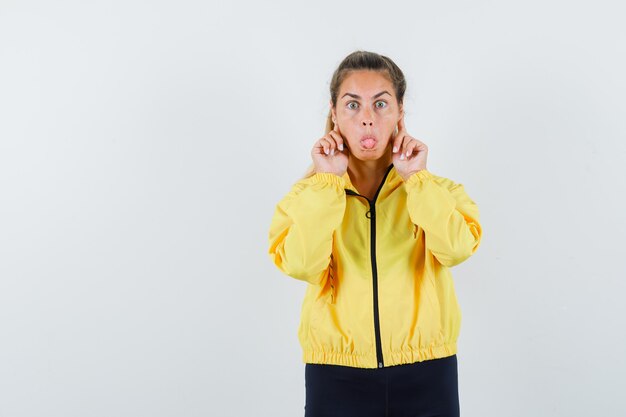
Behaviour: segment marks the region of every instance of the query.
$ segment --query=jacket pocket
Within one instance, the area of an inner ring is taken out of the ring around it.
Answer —
[[[422,228],[418,225],[411,223],[412,225],[412,230],[413,238],[415,239],[419,239],[420,236],[422,231]]]
[[[330,304],[335,304],[336,292],[336,272],[334,258],[332,252],[330,256],[329,275],[328,280],[330,289],[328,298],[327,302]]]

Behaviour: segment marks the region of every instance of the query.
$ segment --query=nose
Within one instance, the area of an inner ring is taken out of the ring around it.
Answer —
[[[373,119],[372,114],[370,109],[363,109],[365,110],[363,113],[362,118],[363,116],[362,123],[365,128],[366,127],[371,128],[373,125]]]

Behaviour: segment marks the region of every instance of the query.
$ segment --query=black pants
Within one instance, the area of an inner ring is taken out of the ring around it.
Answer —
[[[378,368],[359,368],[336,365],[305,363],[305,384],[306,394],[305,417],[459,417],[460,413],[458,390],[457,354],[448,357],[407,364]]]

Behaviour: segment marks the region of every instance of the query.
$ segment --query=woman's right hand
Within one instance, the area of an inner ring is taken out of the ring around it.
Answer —
[[[326,172],[333,173],[337,175],[342,176],[346,173],[348,165],[348,157],[349,151],[345,141],[336,123],[333,129],[316,142],[311,152],[311,154],[315,167],[315,173]]]

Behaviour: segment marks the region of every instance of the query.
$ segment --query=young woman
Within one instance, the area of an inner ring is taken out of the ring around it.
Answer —
[[[404,120],[403,101],[406,85],[403,73],[390,58],[371,52],[356,51],[345,58],[334,73],[330,87],[330,106],[325,135],[314,143],[311,153],[313,163],[305,177],[296,182],[276,207],[269,231],[269,254],[274,264],[285,274],[308,283],[302,306],[298,335],[305,365],[306,417],[333,416],[459,416],[456,344],[460,329],[461,315],[449,269],[470,257],[478,248],[482,233],[477,206],[466,193],[463,185],[427,170],[427,146],[407,132]]]

